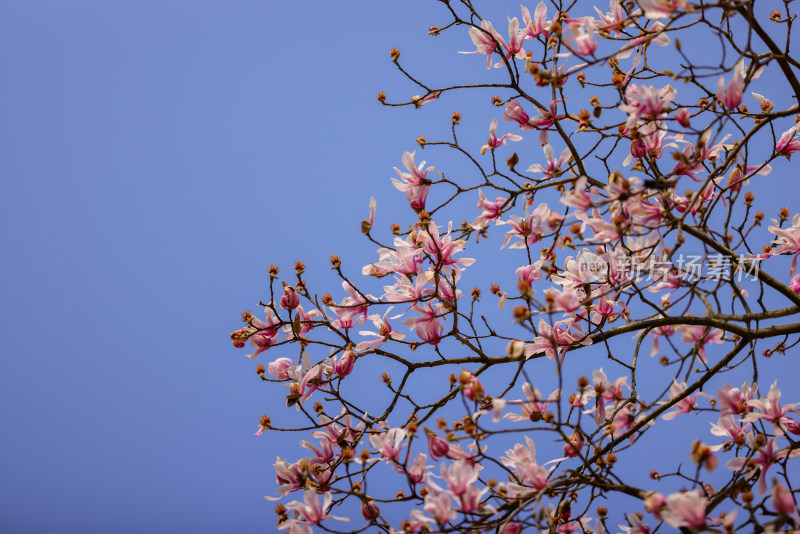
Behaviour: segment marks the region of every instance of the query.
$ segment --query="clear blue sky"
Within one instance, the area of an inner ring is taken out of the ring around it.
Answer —
[[[296,259],[304,259],[321,291],[333,286],[326,259],[335,251],[356,271],[375,256],[358,232],[371,195],[378,197],[380,226],[396,220],[408,209],[387,178],[417,135],[442,132],[451,111],[481,107],[475,138],[482,141],[488,130],[490,93],[459,97],[418,111],[382,109],[374,98],[379,89],[404,98],[417,94],[397,74],[387,57],[391,46],[400,46],[405,61],[443,82],[459,80],[459,70],[468,67],[474,80],[483,80],[482,59],[453,53],[473,48],[464,34],[426,38],[427,27],[443,19],[440,5],[419,0],[399,4],[370,1],[332,2],[212,1],[15,1],[4,1],[0,16],[0,137],[1,237],[3,246],[0,399],[0,531],[17,533],[192,532],[271,532],[275,525],[271,506],[261,498],[274,490],[273,461],[296,448],[276,438],[252,438],[260,414],[278,411],[283,392],[263,387],[253,372],[254,363],[232,348],[228,336],[242,311],[265,297],[267,264],[275,262],[288,272]]]

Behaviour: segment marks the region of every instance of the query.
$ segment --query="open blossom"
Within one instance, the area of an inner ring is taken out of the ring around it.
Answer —
[[[695,408],[695,403],[698,397],[701,393],[698,392],[683,398],[674,405],[675,410],[667,413],[662,416],[663,419],[670,420],[678,415],[692,412]],[[686,382],[679,382],[674,378],[670,390],[670,401],[685,392],[687,388]]]
[[[525,354],[529,357],[538,352],[543,352],[547,358],[553,361],[557,361],[562,365],[566,352],[574,345],[588,345],[592,343],[591,339],[585,336],[582,331],[580,324],[576,323],[573,318],[569,318],[557,322],[551,327],[544,319],[540,319],[538,327],[539,335],[535,337],[533,343],[525,346]],[[557,357],[561,352],[560,359]],[[575,332],[571,331],[575,328]]]
[[[718,405],[721,417],[728,415],[744,415],[752,410],[748,402],[754,398],[758,390],[758,386],[754,383],[751,388],[746,381],[741,388],[734,388],[726,382],[722,389],[718,390],[717,395]]]
[[[787,160],[794,152],[800,152],[800,140],[797,139],[796,135],[800,128],[800,123],[783,133],[777,142],[775,148],[776,155],[787,157]]]
[[[415,153],[404,152],[402,159],[403,164],[409,172],[403,172],[395,167],[395,172],[400,176],[401,180],[392,178],[393,183],[397,189],[406,193],[406,197],[413,209],[420,210],[424,209],[431,182],[426,176],[431,170],[435,171],[435,167],[424,168],[426,162],[424,161],[417,165],[415,162]]]
[[[777,379],[771,386],[766,398],[748,400],[746,404],[762,413],[751,412],[747,416],[747,420],[752,422],[763,419],[772,423],[773,433],[777,435],[784,435],[784,430],[782,424],[782,420],[785,415],[793,411],[800,403],[787,404],[781,405],[780,400],[781,396],[781,392],[777,385]]]
[[[492,62],[492,56],[501,40],[501,38],[489,21],[483,20],[480,25],[480,29],[475,27],[470,27],[468,31],[471,39],[477,50],[470,52],[458,52],[462,54],[482,54],[487,56],[487,70],[490,69]]]
[[[533,212],[529,213],[526,206],[524,217],[511,215],[508,221],[498,220],[497,225],[506,224],[510,225],[511,229],[505,234],[503,244],[501,248],[505,248],[513,237],[520,237],[522,241],[515,242],[509,248],[513,249],[518,248],[524,248],[541,240],[543,234],[547,232],[547,224],[551,214],[551,211],[546,204],[542,203]]]
[[[591,55],[596,51],[599,41],[599,37],[596,32],[595,20],[589,17],[578,23],[572,23],[568,25],[572,35],[567,35],[563,42],[567,48],[575,54],[581,56]]]
[[[718,81],[716,97],[723,105],[729,109],[734,109],[741,105],[744,87],[744,62],[741,58],[734,66],[734,74],[732,80],[726,84],[724,78],[720,77]]]
[[[332,516],[326,512],[332,501],[332,495],[329,493],[325,493],[323,502],[321,504],[316,493],[312,490],[306,490],[304,493],[304,502],[293,501],[285,505],[288,509],[298,513],[304,523],[309,525],[318,523],[325,519],[331,518],[343,521],[348,521],[348,519],[339,517]]]
[[[620,110],[628,113],[628,118],[626,123],[626,127],[631,128],[643,117],[649,117],[658,118],[662,117],[665,111],[666,105],[674,99],[676,95],[675,89],[669,84],[660,89],[650,86],[640,86],[636,84],[630,84],[626,90],[626,97],[629,103],[619,106]]]
[[[547,11],[547,6],[543,0],[537,5],[532,18],[529,11],[524,5],[521,7],[523,18],[523,22],[525,22],[526,26],[521,33],[525,39],[530,39],[542,34],[548,35],[550,24],[546,21]]]
[[[511,59],[511,57],[516,57],[519,59],[525,59],[525,53],[522,49],[522,46],[526,37],[526,32],[520,31],[519,26],[519,20],[515,17],[510,19],[509,20],[508,31],[509,37],[507,41],[498,35],[500,44],[508,51],[505,55],[506,59]]]
[[[407,436],[406,430],[398,428],[393,428],[381,434],[370,434],[369,439],[370,445],[377,450],[386,461],[396,460],[400,452],[405,446],[403,442]]]
[[[508,200],[506,197],[496,197],[494,202],[488,200],[481,190],[478,190],[479,196],[477,207],[484,211],[472,222],[472,227],[477,230],[485,228],[488,222],[500,219],[502,208]]]
[[[496,118],[492,120],[490,127],[490,136],[486,144],[481,148],[480,153],[485,154],[488,149],[493,150],[506,143],[506,139],[513,141],[518,141],[523,140],[521,136],[514,134],[508,133],[499,138],[497,136],[497,132],[498,122]]]
[[[724,331],[717,329],[712,329],[708,327],[699,325],[680,325],[675,328],[675,331],[683,335],[682,340],[684,343],[698,345],[698,356],[703,363],[707,363],[707,357],[705,347],[708,343],[714,343],[718,344],[724,342]]]
[[[770,257],[786,253],[796,253],[800,252],[800,213],[794,215],[791,221],[791,226],[782,229],[775,220],[772,220],[773,225],[768,228],[769,232],[775,234],[776,238],[772,243],[772,246],[769,252]],[[798,254],[795,254],[790,267],[790,271],[789,275],[793,276],[796,270]]]
[[[476,259],[470,258],[454,258],[454,255],[463,251],[465,247],[466,242],[462,240],[453,239],[449,227],[447,234],[441,236],[437,225],[432,222],[428,224],[426,232],[420,233],[422,249],[434,259],[436,264],[440,269],[449,268],[460,271],[474,263]]]
[[[424,503],[424,511],[434,517],[434,518],[439,525],[444,525],[458,516],[453,506],[453,496],[448,492],[430,492],[425,496]]]
[[[253,359],[276,343],[280,326],[280,322],[270,307],[266,307],[265,311],[266,315],[266,322],[260,320],[256,318],[252,318],[250,322],[250,327],[246,330],[248,333],[253,332],[249,338],[250,345],[257,349],[246,357]]]
[[[367,331],[359,331],[361,335],[374,337],[375,339],[362,342],[355,347],[358,352],[363,352],[367,350],[373,350],[378,348],[390,339],[401,341],[406,336],[400,332],[394,331],[387,317],[393,307],[389,307],[382,317],[375,315],[370,315],[369,317],[378,331],[377,332]],[[401,317],[403,315],[398,315],[391,318],[394,319]]]
[[[796,449],[791,451],[788,449],[778,450],[775,438],[770,438],[766,445],[756,449],[754,456],[750,458],[742,457],[736,457],[727,462],[726,467],[736,471],[744,469],[749,477],[757,470],[759,471],[758,490],[758,494],[761,495],[765,493],[767,489],[767,473],[771,466],[778,463],[788,456],[790,458],[800,456],[800,450]],[[751,447],[755,448],[755,445],[751,443]]]
[[[541,418],[546,410],[549,403],[557,401],[560,398],[561,392],[560,388],[553,391],[545,400],[540,391],[529,383],[525,382],[521,388],[526,399],[522,400],[508,401],[508,404],[520,406],[521,410],[520,414],[507,413],[504,418],[516,422],[537,420]]]
[[[617,34],[621,33],[624,27],[635,17],[641,15],[641,9],[636,9],[628,16],[620,0],[609,0],[610,12],[604,14],[598,7],[594,7],[599,19],[599,28]]]
[[[331,306],[331,309],[338,318],[331,322],[333,328],[350,328],[359,323],[363,323],[367,316],[368,309],[365,298],[361,296],[355,288],[348,282],[344,281],[341,286],[348,294],[339,305]],[[369,294],[367,297],[373,298]]]
[[[725,416],[720,417],[717,424],[712,424],[711,434],[717,436],[727,438],[724,443],[709,447],[711,451],[717,451],[726,446],[741,446],[745,444],[749,429],[750,423],[747,423],[743,426],[738,423],[738,419],[730,414]]]
[[[691,6],[687,0],[639,0],[639,5],[644,11],[644,15],[648,18],[653,19],[657,19],[669,17],[679,10],[689,9]]]
[[[660,512],[664,521],[676,528],[686,527],[693,528],[700,528],[705,524],[706,518],[706,507],[708,503],[706,497],[698,490],[674,493],[666,497],[666,508]]]
[[[419,338],[426,342],[433,344],[438,344],[441,339],[444,329],[439,315],[443,308],[438,306],[434,308],[430,301],[423,306],[419,304],[413,304],[412,309],[423,315],[420,317],[410,317],[403,320],[403,323],[410,329],[414,330]]]
[[[626,519],[629,525],[629,526],[620,525],[620,529],[626,534],[650,534],[650,527],[643,522],[637,514],[632,513],[626,515]]]
[[[543,173],[546,177],[551,178],[559,176],[563,173],[561,167],[571,159],[571,152],[568,147],[563,150],[558,159],[555,158],[553,148],[548,144],[543,147],[543,149],[547,162],[547,166],[545,167],[538,163],[530,166],[527,170],[527,172]]]

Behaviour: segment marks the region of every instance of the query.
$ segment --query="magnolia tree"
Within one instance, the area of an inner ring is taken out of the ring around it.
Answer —
[[[456,33],[475,72],[460,83],[437,88],[418,78],[393,49],[390,59],[420,94],[403,102],[377,94],[384,106],[443,106],[453,92],[493,93],[494,118],[480,127],[489,137],[483,147],[461,135],[462,114],[452,113],[448,139],[417,139],[417,152],[403,153],[393,182],[409,215],[405,223],[375,227],[376,203],[373,198],[360,231],[379,248],[358,273],[331,256],[341,287],[313,288],[300,261],[288,281],[269,267],[269,291],[258,313],[244,312],[245,326],[231,335],[235,347],[251,346],[259,377],[271,387],[286,387],[286,407],[261,417],[258,433],[297,432],[300,444],[294,457],[275,462],[277,529],[294,534],[316,532],[599,532],[704,531],[777,532],[798,530],[800,397],[790,355],[800,338],[800,274],[794,274],[800,247],[800,216],[760,193],[789,171],[790,156],[800,150],[799,63],[791,54],[792,2],[652,0],[610,2],[609,10],[554,0],[507,14],[509,20],[487,20],[469,0],[441,0],[442,18],[429,34]],[[458,176],[418,161],[421,150],[463,159]],[[464,284],[482,261],[514,282]]]

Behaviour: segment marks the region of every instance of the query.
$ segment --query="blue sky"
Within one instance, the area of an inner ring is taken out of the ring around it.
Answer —
[[[273,459],[296,449],[288,440],[252,438],[260,414],[279,410],[283,392],[263,387],[253,372],[253,362],[231,347],[228,336],[243,309],[254,309],[266,290],[266,266],[275,262],[287,273],[296,259],[304,259],[321,292],[338,286],[328,269],[328,255],[338,253],[356,274],[375,252],[358,231],[371,195],[378,197],[378,225],[407,221],[406,205],[388,180],[417,135],[444,135],[451,111],[479,108],[477,119],[464,115],[477,141],[485,138],[489,119],[498,112],[489,105],[490,94],[455,96],[446,104],[396,110],[382,109],[374,97],[380,89],[404,99],[418,93],[398,76],[387,55],[394,45],[421,75],[452,82],[468,67],[475,80],[484,79],[483,59],[453,53],[473,48],[464,34],[426,38],[427,28],[443,18],[436,2],[412,0],[401,10],[381,2],[197,2],[6,1],[0,19],[0,67],[3,73],[0,114],[3,264],[0,383],[0,530],[11,532],[271,532],[273,508],[261,498],[274,490]]]

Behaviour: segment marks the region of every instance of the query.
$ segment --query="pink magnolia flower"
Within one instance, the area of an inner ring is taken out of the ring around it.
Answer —
[[[331,309],[338,318],[330,323],[335,328],[350,328],[359,323],[363,323],[367,317],[368,309],[365,298],[361,296],[349,282],[345,281],[341,283],[343,288],[349,296],[344,298],[340,304],[331,306]],[[369,294],[367,297],[372,298]]]
[[[629,525],[630,526],[619,525],[620,529],[626,534],[650,534],[650,527],[643,522],[637,514],[632,513],[626,515],[626,519]]]
[[[385,432],[378,434],[370,434],[369,439],[370,445],[377,450],[386,461],[391,461],[397,459],[400,452],[405,446],[403,442],[407,436],[406,430],[398,428],[392,428]]]
[[[425,208],[425,204],[431,181],[426,176],[431,170],[436,171],[435,167],[429,167],[423,170],[426,161],[422,161],[418,166],[415,162],[415,153],[404,152],[402,159],[403,164],[409,172],[403,172],[395,167],[395,172],[400,176],[401,180],[392,178],[392,182],[397,189],[406,193],[406,197],[413,209],[417,210],[421,210]]]
[[[420,317],[410,317],[403,320],[403,322],[409,329],[414,330],[419,338],[428,343],[434,344],[438,344],[441,339],[444,329],[439,316],[441,311],[441,307],[434,308],[429,301],[424,306],[417,304],[412,305],[412,309],[423,315]]]
[[[433,92],[429,93],[424,96],[419,95],[415,95],[412,99],[412,101],[417,109],[428,103],[438,98],[439,98],[440,94],[437,90]]]
[[[781,391],[777,388],[777,379],[771,386],[766,398],[762,398],[755,400],[748,400],[747,404],[762,413],[758,413],[752,412],[746,415],[747,420],[752,422],[763,419],[772,423],[773,433],[777,435],[784,435],[784,429],[782,425],[782,420],[785,415],[794,410],[795,406],[800,406],[800,403],[787,404],[782,406],[780,403]]]
[[[500,218],[502,211],[502,207],[507,203],[508,199],[505,197],[496,197],[494,202],[488,201],[483,192],[479,189],[479,200],[477,207],[484,211],[472,222],[472,229],[479,230],[486,228],[488,222],[497,220]]]
[[[674,493],[666,497],[666,508],[661,513],[663,520],[668,524],[676,528],[686,527],[691,528],[700,528],[705,524],[706,518],[706,508],[708,503],[706,497],[698,490]]]
[[[677,91],[668,84],[660,89],[650,86],[640,86],[636,84],[630,84],[626,90],[626,97],[629,103],[618,106],[620,110],[628,113],[628,118],[626,122],[626,127],[631,128],[643,117],[648,117],[659,118],[663,116],[666,105],[674,99]]]
[[[449,491],[457,497],[466,493],[471,485],[474,485],[478,478],[482,466],[476,465],[472,465],[462,460],[456,460],[449,467],[444,464],[441,465],[441,474],[448,486]]]
[[[593,18],[587,17],[582,21],[569,24],[571,35],[567,34],[563,42],[567,48],[575,54],[581,56],[585,56],[592,55],[597,49],[599,42],[599,37],[596,33],[596,26]]]
[[[547,162],[547,166],[544,167],[540,164],[532,164],[527,170],[527,172],[542,173],[548,178],[553,178],[559,176],[563,173],[561,167],[571,159],[571,152],[568,147],[563,150],[558,159],[555,159],[554,152],[552,146],[548,144],[543,147],[543,149]]]
[[[743,427],[738,423],[738,419],[733,414],[730,414],[720,417],[717,424],[711,424],[711,434],[728,439],[723,443],[709,447],[713,451],[718,451],[724,447],[743,446],[746,442],[746,438],[748,434],[750,423],[746,423]]]
[[[522,524],[517,522],[510,522],[505,524],[500,527],[498,533],[501,534],[522,534]]]
[[[525,445],[518,443],[511,449],[506,451],[506,456],[500,458],[501,462],[507,467],[514,469],[520,481],[528,484],[536,490],[539,491],[547,487],[549,475],[555,466],[548,469],[543,466],[538,464],[536,460],[536,447],[531,437],[525,436]],[[558,459],[546,463],[546,465],[560,461],[563,459]]]
[[[644,10],[644,14],[647,18],[656,19],[671,17],[676,11],[690,8],[690,3],[686,0],[639,0],[639,6]]]
[[[797,518],[797,507],[794,501],[792,493],[784,486],[780,483],[775,483],[771,495],[771,501],[774,508],[778,513],[786,515],[793,515]]]
[[[564,454],[569,457],[576,457],[579,455],[584,443],[583,434],[577,429],[568,439],[564,446]]]
[[[538,352],[543,352],[547,358],[553,361],[558,361],[561,366],[566,353],[574,345],[588,345],[593,342],[583,334],[581,326],[571,318],[556,322],[552,327],[544,319],[540,319],[538,327],[539,335],[535,337],[533,343],[526,345],[525,354],[529,357]],[[577,332],[572,332],[573,327]],[[560,359],[557,355],[561,353]]]
[[[325,519],[331,518],[343,521],[349,521],[349,519],[332,516],[326,512],[332,501],[332,495],[329,493],[325,493],[323,502],[321,504],[316,493],[312,490],[306,490],[304,493],[304,503],[297,501],[292,501],[286,505],[287,509],[291,510],[299,514],[304,524],[316,524]]]
[[[663,494],[656,492],[650,492],[646,497],[643,502],[646,511],[653,514],[658,520],[661,520],[661,512],[666,506],[666,499]]]
[[[282,357],[273,361],[268,364],[268,372],[280,380],[285,380],[289,379],[288,369],[289,369],[295,366],[294,362],[290,358]]]
[[[366,267],[362,270],[363,274],[374,274],[381,276],[390,273],[397,273],[403,275],[415,275],[423,261],[422,255],[424,251],[416,245],[415,237],[410,234],[406,240],[397,236],[394,240],[394,249],[384,248],[379,248],[378,253],[379,261],[371,265]]]
[[[523,140],[521,136],[514,134],[508,133],[499,138],[497,136],[497,132],[498,122],[496,118],[492,120],[490,127],[490,136],[486,144],[481,148],[480,153],[485,154],[487,150],[491,149],[492,151],[500,146],[505,144],[507,139],[513,141],[518,141]]]
[[[425,428],[424,430],[427,437],[428,449],[433,460],[438,460],[438,458],[446,456],[450,448],[450,444],[445,440],[429,429]]]
[[[522,266],[516,269],[515,273],[519,281],[526,281],[532,284],[532,283],[542,279],[543,275],[541,268],[543,261],[540,260],[533,264]]]
[[[731,81],[726,85],[724,77],[720,77],[718,81],[716,97],[723,105],[729,109],[735,109],[741,104],[744,87],[744,60],[740,59],[734,66],[734,75]]]
[[[575,217],[583,223],[581,233],[585,234],[587,226],[595,232],[593,236],[586,238],[592,242],[601,243],[611,243],[619,240],[627,228],[628,224],[626,220],[615,222],[606,221],[602,216],[596,206],[592,212],[592,217],[589,217],[585,212],[578,210],[574,213]]]
[[[715,343],[717,344],[724,343],[724,331],[717,329],[712,329],[708,327],[699,325],[680,325],[675,328],[675,331],[683,335],[681,341],[688,344],[695,344],[698,348],[698,355],[703,364],[707,363],[707,357],[705,347],[708,343]]]
[[[424,511],[434,517],[437,523],[442,526],[457,517],[457,514],[453,507],[453,496],[448,492],[430,492],[425,496],[424,503]]]
[[[510,241],[512,237],[520,237],[522,241],[515,242],[509,248],[513,249],[518,248],[525,248],[529,245],[537,243],[548,230],[547,224],[551,214],[551,211],[545,203],[541,203],[531,214],[525,207],[524,217],[520,217],[511,215],[508,221],[498,220],[496,224],[499,225],[508,224],[513,228],[504,235],[504,241],[501,249],[506,247]]]
[[[482,20],[480,29],[476,27],[470,27],[468,31],[471,39],[477,50],[470,52],[458,52],[462,54],[480,54],[487,55],[487,70],[490,69],[492,62],[492,56],[502,39],[488,20]]]
[[[606,401],[618,401],[627,398],[623,390],[623,386],[627,387],[627,377],[620,377],[612,384],[608,379],[602,368],[592,372],[592,381],[596,395],[595,422],[599,425],[603,423],[606,416]]]
[[[680,108],[675,114],[675,118],[680,125],[686,128],[690,127],[690,115],[689,111],[685,108]]]
[[[306,313],[302,305],[298,305],[295,310],[295,317],[293,322],[284,326],[283,329],[286,339],[294,339],[297,337],[301,337],[312,330],[315,325],[313,319],[321,318],[322,316],[321,312],[315,309]]]
[[[758,494],[761,495],[766,492],[767,488],[766,476],[769,469],[772,465],[787,457],[791,458],[800,456],[800,450],[796,449],[791,451],[789,449],[777,450],[776,442],[774,438],[770,438],[766,445],[757,449],[754,456],[749,458],[745,457],[732,458],[725,466],[735,471],[745,469],[748,477],[753,475],[757,469],[759,473]],[[755,447],[752,443],[750,447]]]
[[[453,239],[450,231],[442,237],[440,235],[438,226],[432,222],[427,225],[427,231],[420,234],[422,249],[433,258],[436,265],[439,269],[446,268],[451,268],[455,270],[460,271],[474,263],[476,259],[470,258],[462,258],[454,259],[454,255],[464,250],[466,241]]]
[[[368,350],[373,350],[378,348],[385,342],[389,340],[401,340],[405,338],[405,334],[393,330],[391,325],[387,317],[389,312],[394,308],[390,306],[386,311],[382,317],[375,315],[370,315],[369,317],[378,331],[377,332],[367,331],[360,331],[359,334],[376,338],[372,340],[361,342],[356,347],[356,351],[361,352]],[[403,314],[392,317],[392,319],[400,318]]]
[[[800,294],[800,274],[796,275],[791,279],[790,284],[790,289],[796,293]]]
[[[347,348],[334,367],[334,370],[339,376],[344,377],[350,374],[353,369],[356,356],[354,351],[352,349],[350,344],[348,344]]]
[[[587,177],[585,176],[580,176],[575,182],[572,190],[563,194],[560,199],[561,203],[570,207],[585,211],[590,209],[594,203],[593,195],[597,194],[597,189],[593,187],[588,191],[586,191]]]
[[[520,103],[516,100],[513,99],[506,103],[505,109],[502,118],[507,121],[517,122],[520,126],[521,129],[528,130],[534,129],[534,127],[529,124],[530,118]]]
[[[503,418],[516,422],[523,421],[536,421],[540,420],[547,409],[548,404],[558,400],[561,394],[561,390],[557,389],[550,394],[547,399],[544,399],[540,391],[529,383],[525,382],[522,386],[522,390],[526,400],[520,400],[508,401],[508,404],[520,406],[521,410],[520,414],[506,413]]]
[[[594,8],[601,24],[600,29],[617,34],[621,33],[624,27],[634,18],[641,15],[641,9],[635,9],[629,17],[619,0],[609,0],[610,12],[604,14],[600,9],[595,6]]]
[[[412,481],[416,483],[421,483],[425,478],[427,474],[426,471],[432,468],[427,462],[428,458],[424,453],[419,453],[416,457],[410,468],[405,472]]]
[[[800,213],[794,215],[791,222],[791,225],[783,230],[773,218],[773,225],[768,228],[769,232],[775,234],[776,239],[772,241],[772,246],[769,252],[770,257],[786,253],[796,253],[800,252]],[[794,275],[796,268],[798,255],[795,254],[790,267],[790,276]]]
[[[500,44],[508,51],[505,55],[506,59],[510,59],[513,57],[520,59],[525,59],[525,52],[521,49],[528,32],[521,32],[519,29],[519,20],[515,17],[510,19],[509,20],[508,31],[509,37],[507,41],[498,35]]]
[[[364,519],[368,521],[372,521],[376,519],[380,516],[380,509],[372,500],[362,501],[361,510],[361,514]]]
[[[752,387],[748,386],[748,382],[744,382],[741,388],[734,388],[726,382],[722,389],[718,390],[717,394],[718,406],[721,418],[727,415],[744,415],[752,410],[748,402],[754,398],[758,390],[758,386],[754,383]]]
[[[250,328],[246,329],[248,332],[253,331],[249,338],[250,345],[257,349],[246,357],[253,359],[276,343],[280,325],[280,321],[269,306],[265,310],[266,316],[266,322],[260,320],[256,318],[252,318],[250,322]]]
[[[463,394],[470,400],[475,401],[480,401],[484,394],[484,390],[482,385],[476,376],[467,370],[463,370],[459,379],[463,386],[462,390]]]
[[[800,123],[799,123],[783,133],[777,142],[775,148],[775,155],[784,156],[790,159],[791,154],[800,151],[800,140],[797,139],[796,134],[800,129]]]
[[[529,11],[525,6],[521,6],[523,21],[527,25],[521,32],[525,39],[534,38],[542,34],[548,35],[550,24],[546,21],[547,11],[547,6],[542,0],[535,9],[533,19],[531,16]]]
[[[695,403],[698,397],[702,394],[699,391],[682,399],[674,405],[675,411],[669,412],[662,415],[662,418],[669,421],[678,415],[692,412],[695,408]],[[681,394],[688,388],[685,382],[678,382],[674,378],[670,390],[670,399],[674,399]]]
[[[280,304],[281,308],[286,309],[296,309],[299,305],[299,297],[294,287],[289,285],[284,282],[283,285],[284,289],[284,293],[280,300]]]

